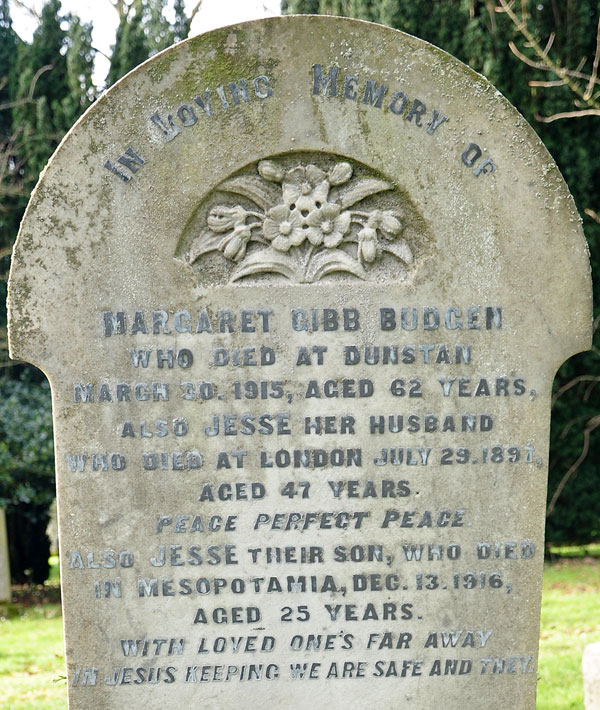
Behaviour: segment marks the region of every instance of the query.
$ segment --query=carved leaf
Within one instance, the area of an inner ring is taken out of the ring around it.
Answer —
[[[210,230],[206,229],[200,233],[198,237],[194,240],[188,253],[188,262],[191,263],[195,261],[201,256],[212,251],[218,250],[219,245],[223,238],[223,234],[217,234]]]
[[[227,180],[219,185],[219,190],[236,194],[241,195],[251,200],[260,207],[263,211],[267,211],[272,205],[281,202],[281,188],[266,182],[262,178],[255,176],[242,176]]]
[[[380,243],[382,250],[391,253],[399,259],[407,264],[413,263],[413,255],[411,250],[407,243],[403,240],[398,240],[393,242]]]
[[[356,259],[352,257],[342,250],[338,249],[328,249],[317,253],[311,260],[308,268],[306,280],[310,283],[317,281],[328,274],[336,272],[348,272],[364,280],[367,276],[362,266]]]
[[[349,207],[371,195],[384,191],[392,189],[393,185],[383,180],[367,178],[354,181],[346,187],[340,189],[339,196],[339,200],[343,208]]]
[[[247,276],[263,273],[275,273],[283,276],[293,281],[300,281],[296,261],[290,254],[279,252],[273,249],[267,248],[253,253],[246,257],[243,262],[232,275],[230,281],[235,282]]]

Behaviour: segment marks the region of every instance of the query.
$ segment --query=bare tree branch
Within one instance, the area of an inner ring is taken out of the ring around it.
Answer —
[[[96,46],[91,46],[92,50],[97,53],[109,60],[111,59],[111,56],[107,54]]]
[[[579,72],[584,66],[587,60],[585,56],[580,59],[580,61],[575,70],[569,72],[570,75],[573,76],[580,78],[585,78],[588,76]]]
[[[511,50],[515,56],[527,65],[535,69],[550,70],[545,64],[540,62],[536,62],[530,59],[525,55],[519,51],[513,41],[509,41],[508,45]]]
[[[600,17],[599,19],[597,30],[596,41],[596,49],[593,62],[592,75],[591,73],[590,78],[588,84],[584,93],[584,100],[589,100],[592,96],[593,87],[597,77],[598,71],[598,66],[600,59]]]
[[[600,414],[589,420],[584,431],[584,443],[580,454],[578,458],[568,470],[559,483],[548,505],[546,517],[550,516],[554,510],[557,501],[569,479],[576,474],[579,467],[589,453],[590,440],[590,436],[593,431],[600,426]]]
[[[543,81],[530,80],[528,83],[529,86],[534,87],[541,87],[548,88],[560,86],[563,86],[567,83],[563,80]]]
[[[587,382],[600,383],[600,376],[583,375],[574,378],[561,387],[557,391],[553,396],[551,402],[551,406],[553,407],[558,399],[566,392],[571,389],[575,386],[583,382]]]
[[[580,71],[585,64],[586,58],[582,58],[576,68],[572,70],[565,68],[560,68],[556,66],[550,67],[543,63],[532,60],[522,53],[518,49],[513,41],[509,41],[508,45],[512,52],[524,63],[533,68],[551,72],[564,77],[561,81],[564,84],[568,83],[566,77],[571,77],[583,79],[587,81],[591,80],[594,85],[600,84],[600,80],[596,77],[587,74]]]
[[[586,416],[584,416],[575,418],[568,422],[562,430],[559,436],[559,439],[562,440],[566,438],[571,430],[574,426],[579,425],[586,420]]]
[[[600,224],[600,215],[596,212],[589,208],[585,208],[584,212],[593,219]]]
[[[528,27],[526,9],[523,2],[520,19],[513,9],[513,2],[506,0],[498,0],[497,12],[507,13],[517,30],[527,42],[527,46],[533,49],[539,61],[532,60],[521,52],[511,40],[509,44],[510,49],[522,62],[533,68],[552,72],[569,87],[573,94],[582,100],[589,108],[581,111],[558,113],[546,118],[536,116],[537,120],[548,123],[561,118],[572,118],[580,115],[594,115],[600,111],[600,104],[592,94],[592,87],[598,83],[597,78],[598,62],[600,62],[600,22],[598,28],[596,54],[594,60],[594,66],[591,74],[578,77],[585,79],[587,83],[586,89],[582,90],[579,84],[572,80],[572,70],[562,67],[551,59],[548,54],[551,44],[549,39],[545,49],[541,47]],[[578,73],[585,63],[585,58],[575,71]],[[591,114],[587,111],[594,111]]]
[[[543,56],[547,56],[554,42],[556,35],[554,32],[552,32],[545,47],[543,51]]]
[[[9,187],[5,186],[0,188],[0,195],[7,196],[18,196],[23,195],[23,190],[21,187],[17,186],[12,187],[8,186]]]
[[[198,0],[198,1],[192,9],[189,16],[189,21],[190,25],[201,8],[203,0]]]
[[[45,65],[37,70],[30,84],[27,96],[14,102],[9,102],[4,104],[0,104],[0,110],[3,110],[26,104],[34,101],[33,96],[37,82],[42,74],[53,69],[53,65]]]
[[[33,17],[39,20],[40,18],[40,13],[32,7],[27,3],[20,0],[13,0],[14,4],[18,7],[24,10]]]
[[[536,113],[535,116],[536,120],[543,123],[551,123],[557,120],[572,118],[576,118],[588,116],[600,116],[600,109],[583,109],[567,112],[557,113],[547,117],[542,116]]]

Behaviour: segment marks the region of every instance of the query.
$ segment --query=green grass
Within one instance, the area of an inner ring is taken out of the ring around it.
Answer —
[[[585,558],[587,557],[600,558],[600,543],[587,544],[589,545],[549,546],[550,558]]]
[[[544,573],[537,710],[583,710],[583,688],[580,668],[583,649],[586,644],[600,640],[600,545],[593,550],[585,549],[594,556],[583,556],[577,547],[578,559],[560,559],[546,564]],[[0,606],[0,708],[8,710],[66,710],[61,610],[55,598],[58,579],[58,565],[55,557],[51,562],[51,576],[48,585],[26,595],[17,591],[16,603]]]
[[[0,642],[0,707],[10,710],[64,710],[66,706],[66,682],[60,678],[65,674],[62,635],[62,620],[59,604],[46,604],[24,609],[17,615],[10,614],[6,617],[1,617]]]
[[[57,585],[59,585],[58,558],[50,558],[50,578],[45,586],[33,590],[15,589],[13,603],[0,605],[0,707],[7,710],[66,710],[66,687],[62,630],[62,617]]]
[[[586,644],[600,641],[600,562],[597,558],[588,557],[581,559],[566,559],[546,564],[544,575],[540,643],[538,695],[537,710],[582,710],[584,706],[581,670],[581,657]]]

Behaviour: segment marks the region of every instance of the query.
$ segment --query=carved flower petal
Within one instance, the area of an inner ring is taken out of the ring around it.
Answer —
[[[335,165],[329,173],[329,180],[332,185],[340,185],[345,183],[352,177],[352,166],[346,162],[342,162]]]
[[[330,222],[337,219],[341,209],[340,206],[332,203],[325,203],[322,207],[312,209],[306,217],[304,222],[312,227],[321,229],[324,222],[328,221]],[[349,229],[350,223],[350,213],[344,213],[348,215],[348,222],[347,226]],[[341,224],[345,227],[346,225],[345,219]]]
[[[308,212],[310,213],[318,209],[317,208],[312,194],[306,196],[302,195],[297,198],[295,202],[295,208],[293,212],[298,215],[300,219],[306,218],[300,213],[304,212]]]
[[[304,233],[310,242],[314,246],[319,246],[323,241],[324,234],[319,227],[310,227],[309,229],[304,231]]]
[[[335,221],[335,227],[336,231],[340,231],[344,235],[349,231],[351,224],[351,212],[346,211],[338,215]]]
[[[299,186],[302,182],[306,180],[306,175],[304,166],[297,166],[289,170],[285,174],[285,184],[287,184]]]
[[[315,202],[326,203],[329,195],[330,184],[328,180],[324,180],[317,184],[316,184],[312,192],[312,196]]]
[[[294,246],[300,246],[304,242],[307,235],[308,230],[304,230],[298,227],[294,227],[289,237],[290,242]]]
[[[295,204],[302,194],[299,185],[287,181],[282,183],[282,194],[283,202],[288,206]]]
[[[334,229],[334,231],[328,234],[324,234],[323,239],[324,245],[328,248],[332,248],[336,247],[340,244],[343,239],[343,233],[340,231]]]
[[[312,227],[319,229],[322,222],[324,218],[323,215],[322,208],[320,209],[315,208],[310,211],[308,215],[305,219],[305,223]]]
[[[288,207],[284,204],[280,204],[273,207],[267,213],[267,217],[273,220],[278,221],[282,221],[290,218],[290,212]]]
[[[267,217],[263,223],[263,233],[265,237],[268,241],[272,241],[280,236],[280,231],[279,227],[280,223]]]
[[[285,237],[280,235],[272,241],[272,245],[276,250],[287,252],[292,245],[290,241],[289,237]]]
[[[305,167],[305,171],[306,179],[314,186],[315,186],[325,180],[326,174],[324,171],[313,164],[310,164]]]
[[[284,204],[278,204],[270,209],[267,213],[268,217],[275,220],[280,221],[288,219],[290,212],[289,208]]]
[[[340,214],[341,208],[340,206],[334,203],[327,203],[322,206],[321,211],[322,215],[327,219],[334,219]],[[349,215],[347,216],[350,218],[350,213],[344,213]]]

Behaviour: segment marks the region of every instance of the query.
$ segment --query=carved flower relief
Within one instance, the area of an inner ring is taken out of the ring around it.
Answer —
[[[293,246],[300,246],[305,240],[306,234],[303,228],[303,219],[296,209],[292,210],[287,204],[276,206],[269,210],[263,224],[263,232],[266,239],[271,242],[272,246],[276,249],[286,252]]]
[[[207,228],[195,242],[188,259],[193,262],[203,254],[218,250],[227,259],[240,264],[231,277],[232,282],[253,274],[276,273],[296,282],[303,283],[316,281],[333,272],[345,272],[361,278],[367,278],[364,265],[373,263],[386,251],[405,263],[412,262],[412,253],[407,243],[398,237],[402,230],[400,215],[392,210],[378,210],[362,211],[350,208],[370,196],[393,188],[387,181],[371,178],[353,178],[353,167],[345,161],[338,162],[327,172],[311,163],[285,169],[275,161],[267,160],[257,163],[258,176],[247,175],[226,181],[219,186],[220,191],[241,195],[255,204],[260,209],[248,210],[241,205],[215,205],[206,218]],[[267,247],[247,254],[247,247],[252,241]],[[339,188],[332,200],[331,187]]]
[[[358,257],[362,262],[371,263],[375,261],[377,254],[377,234],[376,230],[368,226],[364,226],[358,233]]]
[[[207,223],[211,230],[217,234],[227,233],[216,246],[227,259],[238,262],[245,256],[247,245],[252,236],[252,228],[260,227],[260,223],[246,224],[247,218],[252,214],[239,205],[233,207],[219,206],[212,209],[207,218]]]
[[[402,226],[398,216],[391,211],[383,211],[375,210],[369,214],[366,220],[366,225],[358,233],[358,252],[359,258],[364,262],[371,263],[377,259],[378,229],[384,238],[388,240],[394,239],[400,233]],[[407,258],[411,258],[408,249],[406,253]]]
[[[214,232],[221,233],[225,232],[238,226],[245,223],[247,214],[245,209],[239,205],[233,207],[219,206],[213,208],[207,218],[207,224]]]
[[[297,210],[304,214],[320,207],[327,200],[330,184],[326,173],[315,165],[310,164],[306,166],[299,166],[288,171],[282,182],[282,194],[283,202],[293,210]],[[260,174],[263,163],[269,161],[263,161],[258,167]]]
[[[319,246],[322,242],[326,248],[333,248],[338,246],[349,231],[351,223],[351,215],[349,211],[341,212],[341,207],[335,204],[327,203],[307,216],[307,221],[309,228],[307,232],[307,237],[313,246]]]

